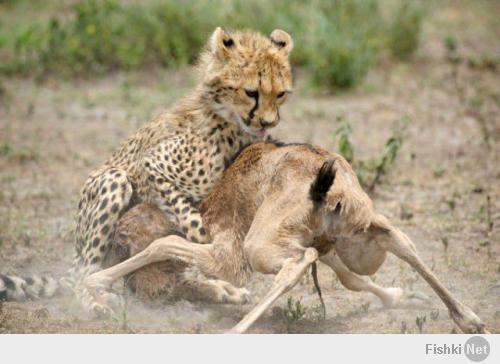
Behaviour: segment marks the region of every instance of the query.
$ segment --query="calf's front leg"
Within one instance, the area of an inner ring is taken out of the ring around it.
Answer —
[[[414,244],[407,235],[400,230],[394,227],[386,218],[381,215],[377,215],[375,225],[380,227],[386,235],[387,239],[382,239],[379,243],[381,247],[392,253],[412,266],[427,282],[441,299],[447,307],[452,318],[464,333],[488,333],[483,322],[471,309],[456,299],[442,284],[428,267],[423,263],[418,255]]]
[[[228,333],[238,333],[238,334],[246,332],[251,325],[283,294],[293,288],[310,265],[318,259],[318,253],[316,249],[312,248],[308,248],[304,250],[303,255],[296,258],[291,258],[285,259],[279,272],[276,276],[270,290],[262,300],[235,326]]]
[[[361,276],[351,271],[342,261],[333,249],[327,254],[320,257],[320,261],[330,267],[335,273],[343,286],[352,291],[360,292],[358,291],[370,292],[375,295],[381,300],[384,307],[389,308],[403,305],[413,299],[417,299],[422,301],[426,301],[429,299],[419,292],[408,292],[399,287],[384,287],[377,284],[368,277]]]

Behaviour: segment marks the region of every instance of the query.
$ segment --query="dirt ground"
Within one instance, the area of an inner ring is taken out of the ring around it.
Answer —
[[[382,59],[361,87],[352,92],[333,95],[313,94],[302,71],[297,73],[297,90],[282,112],[283,121],[272,135],[287,141],[312,142],[335,151],[336,116],[341,115],[352,124],[352,140],[358,157],[365,158],[379,154],[396,121],[409,117],[408,134],[395,166],[376,189],[373,196],[376,208],[391,218],[413,238],[423,259],[457,298],[471,307],[484,321],[492,332],[500,333],[500,78],[498,61],[494,65],[486,59],[500,56],[500,28],[491,21],[500,11],[498,2],[452,2],[429,13],[422,36],[421,47],[411,62],[401,64]],[[124,138],[161,109],[170,105],[192,88],[194,82],[189,69],[177,71],[153,70],[147,73],[122,73],[86,80],[60,80],[51,78],[40,84],[30,79],[11,79],[3,81],[7,91],[0,105],[0,271],[25,274],[35,272],[61,276],[70,265],[73,248],[74,219],[79,189],[90,170],[103,162]],[[319,276],[327,306],[327,320],[321,320],[311,278],[306,277],[287,295],[276,303],[274,307],[284,307],[288,296],[300,301],[305,310],[304,317],[294,322],[285,320],[276,309],[267,312],[249,332],[256,333],[449,333],[458,331],[443,305],[423,280],[409,266],[390,256],[374,278],[378,283],[423,291],[433,302],[395,309],[383,309],[374,295],[346,291],[328,268],[320,265]],[[88,318],[68,296],[34,302],[0,304],[0,333],[218,333],[232,327],[253,305],[237,306],[182,302],[158,307],[147,307],[129,296],[125,313],[106,320]],[[273,277],[255,274],[248,287],[256,300],[266,292]],[[457,40],[457,52],[448,52],[442,39],[451,33]]]

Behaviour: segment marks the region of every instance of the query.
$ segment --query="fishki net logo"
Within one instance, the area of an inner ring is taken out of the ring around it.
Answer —
[[[480,362],[486,359],[490,352],[490,346],[488,341],[484,337],[478,336],[473,336],[466,341],[465,344],[426,344],[425,349],[426,355],[464,355],[473,362]]]

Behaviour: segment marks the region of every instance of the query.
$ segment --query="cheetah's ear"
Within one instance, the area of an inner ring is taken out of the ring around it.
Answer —
[[[270,35],[270,39],[273,44],[280,49],[280,52],[283,52],[287,57],[293,48],[293,40],[291,36],[286,32],[280,29],[276,29],[272,31]]]
[[[210,38],[209,46],[212,53],[215,56],[219,59],[222,60],[226,59],[229,55],[230,51],[235,48],[235,43],[232,37],[225,31],[221,27],[217,27]]]

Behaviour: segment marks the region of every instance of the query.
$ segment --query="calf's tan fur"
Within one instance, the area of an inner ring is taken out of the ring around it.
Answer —
[[[430,285],[446,305],[454,321],[465,333],[486,333],[485,325],[469,308],[454,298],[418,257],[414,244],[407,236],[374,210],[372,202],[360,186],[349,164],[339,155],[305,145],[277,145],[270,143],[260,143],[247,147],[200,206],[204,223],[213,238],[213,243],[206,245],[194,244],[180,236],[172,235],[158,239],[130,259],[88,277],[86,281],[87,286],[95,290],[105,290],[117,279],[149,264],[174,259],[198,268],[206,275],[227,282],[236,287],[244,287],[253,271],[276,275],[270,291],[230,332],[244,333],[278,297],[292,288],[312,263],[318,260],[331,267],[349,290],[373,292],[387,306],[394,306],[406,297],[400,288],[379,286],[363,276],[376,273],[389,251],[412,266]],[[241,301],[244,295],[239,291],[233,302]],[[228,296],[235,292],[227,286]]]
[[[186,271],[188,267],[186,263],[175,259],[167,259],[167,260],[145,266],[127,277],[126,284],[134,291],[136,296],[144,302],[157,303],[173,302],[182,299],[192,301],[198,301],[222,303],[238,303],[247,302],[250,293],[245,289],[239,289],[224,281],[212,279],[199,279],[199,277],[191,277]],[[154,240],[174,234],[184,236],[179,231],[178,225],[168,219],[163,211],[154,205],[142,203],[133,207],[120,219],[115,237],[104,262],[105,267],[110,267],[140,252],[149,246]],[[113,296],[104,291],[104,297]],[[101,303],[106,304],[105,300]]]

